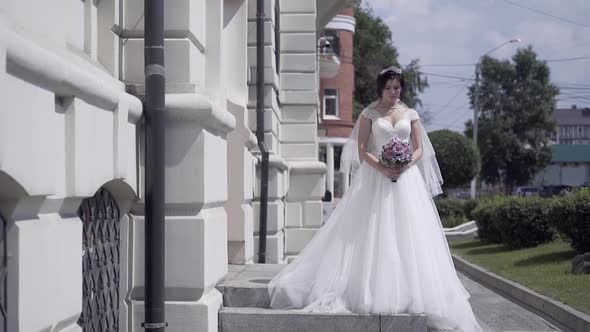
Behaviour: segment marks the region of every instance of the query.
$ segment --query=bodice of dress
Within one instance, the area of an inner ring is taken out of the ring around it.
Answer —
[[[409,115],[410,111],[406,111],[400,120],[399,120],[393,125],[387,119],[380,117],[372,120],[371,129],[371,133],[369,139],[369,151],[378,157],[381,154],[382,146],[395,137],[407,142],[410,140],[411,128],[411,118]]]

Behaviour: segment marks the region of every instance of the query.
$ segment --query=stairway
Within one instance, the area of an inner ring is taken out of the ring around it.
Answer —
[[[269,298],[266,285],[270,279],[282,269],[285,265],[261,264],[254,264],[250,265],[230,265],[228,274],[216,287],[223,295],[223,307],[219,312],[219,332],[303,332],[307,331],[336,332],[356,332],[360,331],[373,332],[427,332],[426,319],[425,315],[411,315],[407,314],[391,315],[339,314],[318,314],[304,313],[292,310],[283,310],[269,309]]]

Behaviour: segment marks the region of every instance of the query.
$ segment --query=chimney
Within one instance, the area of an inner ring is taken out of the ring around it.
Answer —
[[[577,110],[577,105],[575,104],[574,103],[571,107],[571,109],[575,110],[576,108]]]

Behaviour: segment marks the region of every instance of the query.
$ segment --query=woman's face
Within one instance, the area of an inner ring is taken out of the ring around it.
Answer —
[[[401,85],[398,79],[396,77],[395,79],[391,79],[387,81],[382,91],[382,100],[385,102],[392,103],[399,99],[401,94]]]

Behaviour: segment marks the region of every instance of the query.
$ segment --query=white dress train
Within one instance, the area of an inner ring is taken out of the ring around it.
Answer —
[[[343,312],[388,314],[409,313],[426,314],[429,327],[443,329],[459,329],[465,332],[482,331],[475,318],[468,300],[469,296],[457,276],[436,208],[418,168],[413,166],[404,172],[396,182],[392,182],[367,163],[362,163],[349,187],[330,217],[303,251],[270,282],[268,286],[272,308],[289,309],[300,309],[310,312]],[[411,121],[419,119],[417,113],[410,108],[394,126],[383,118],[372,121],[369,150],[378,156],[382,145],[395,136],[406,140],[410,139]]]

